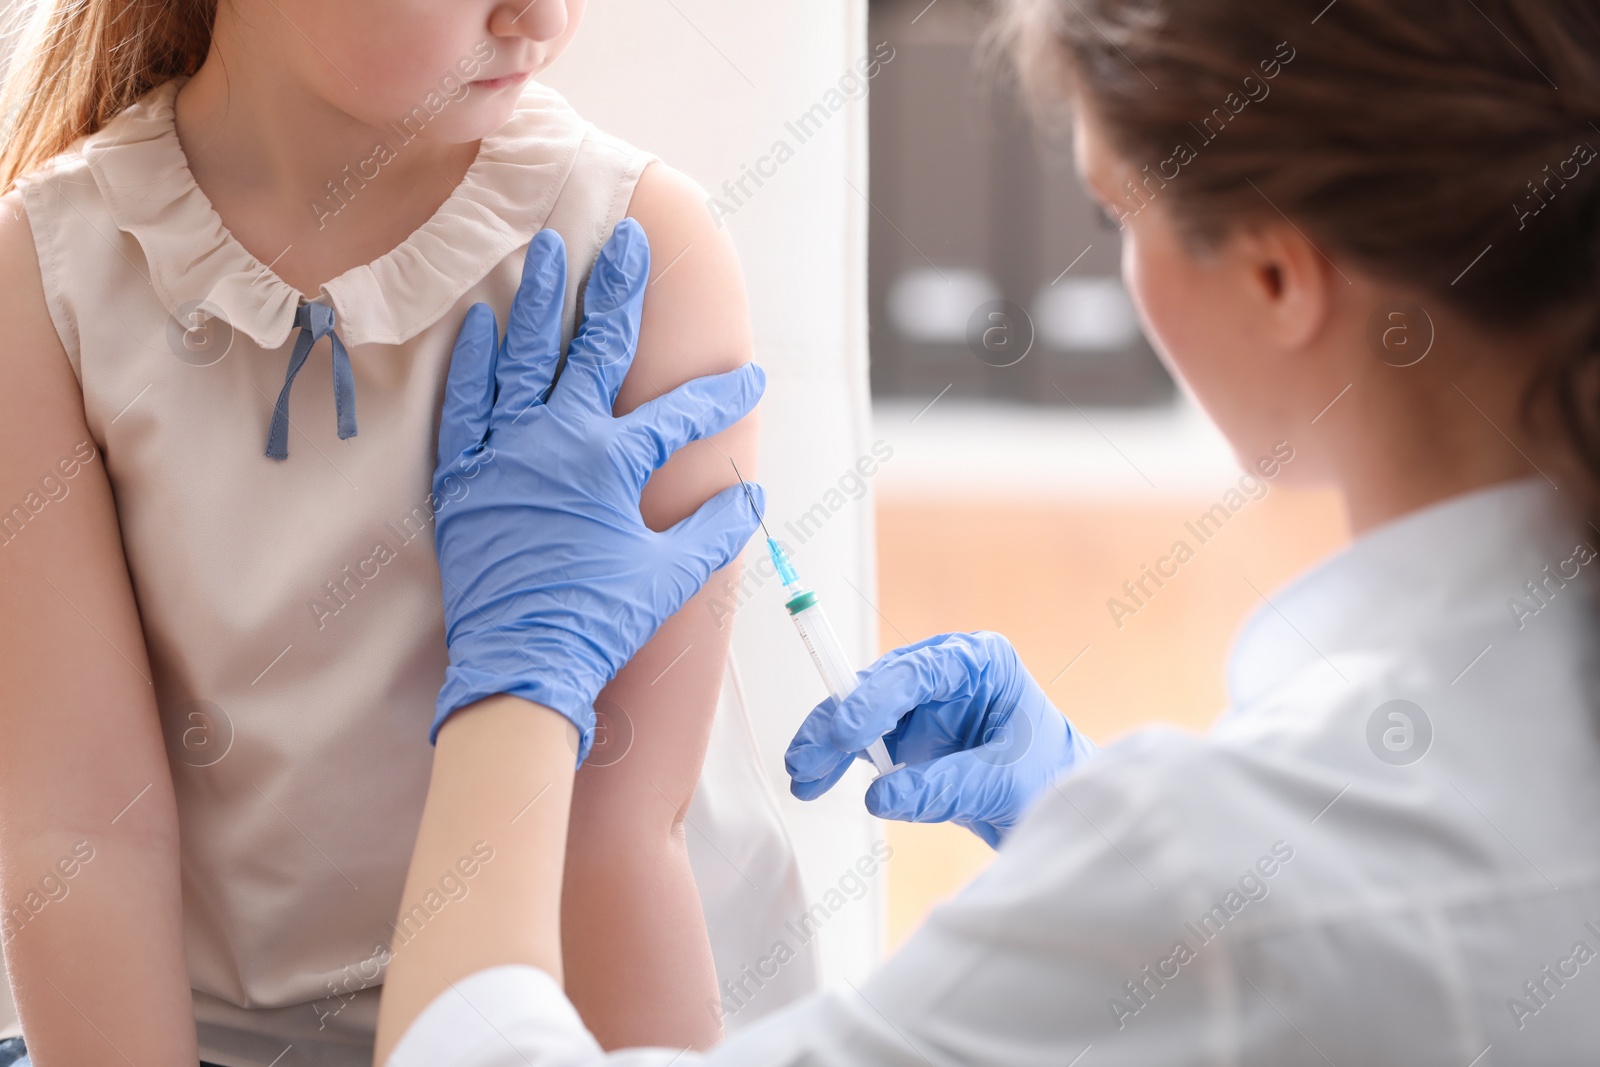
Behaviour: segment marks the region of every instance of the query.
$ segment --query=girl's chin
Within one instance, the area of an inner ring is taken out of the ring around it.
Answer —
[[[431,123],[426,135],[430,140],[450,144],[459,144],[479,140],[500,129],[515,113],[517,98],[512,92],[500,91],[495,93],[471,94],[453,103]]]

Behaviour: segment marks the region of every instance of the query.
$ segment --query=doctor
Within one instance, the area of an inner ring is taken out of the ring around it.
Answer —
[[[676,447],[724,429],[754,406],[764,382],[757,367],[691,383],[620,419],[611,414],[643,299],[649,252],[637,227],[620,225],[588,284],[585,322],[556,384],[559,285],[500,337],[485,307],[469,313],[452,364],[439,445],[439,477],[493,445],[472,499],[438,517],[437,545],[445,577],[472,597],[449,608],[451,671],[496,678],[505,689],[444,723],[406,899],[424,891],[476,840],[493,842],[495,863],[390,965],[377,1048],[390,1067],[553,1065],[1182,1064],[1563,1064],[1592,1061],[1600,1042],[1600,673],[1594,492],[1600,405],[1600,189],[1588,121],[1600,113],[1600,23],[1587,0],[1478,0],[1467,11],[1414,0],[1341,0],[1321,15],[1292,0],[1015,0],[1006,23],[1035,85],[1072,90],[1079,170],[1124,234],[1124,274],[1152,339],[1250,467],[1275,461],[1282,480],[1334,483],[1346,497],[1355,543],[1283,590],[1264,593],[1227,663],[1229,707],[1209,736],[1146,730],[1097,752],[1048,701],[1004,638],[988,633],[941,635],[884,656],[847,701],[812,712],[787,754],[795,794],[819,795],[879,733],[905,767],[868,787],[867,808],[886,818],[959,822],[999,849],[997,860],[869,979],[810,998],[741,1030],[714,1050],[601,1051],[562,994],[558,907],[577,729],[589,728],[599,687],[752,533],[755,516],[732,487],[673,530],[650,532],[638,517],[639,487]],[[560,271],[560,241],[547,232],[530,244],[528,269]]]

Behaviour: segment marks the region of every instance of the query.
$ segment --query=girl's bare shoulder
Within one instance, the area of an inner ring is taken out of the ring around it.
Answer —
[[[637,366],[641,385],[653,378],[651,395],[696,376],[733,369],[750,358],[752,346],[746,291],[735,247],[726,228],[712,214],[706,192],[687,175],[657,160],[642,171],[626,213],[642,226],[651,244],[651,279],[646,298],[646,319],[640,352],[645,366]]]

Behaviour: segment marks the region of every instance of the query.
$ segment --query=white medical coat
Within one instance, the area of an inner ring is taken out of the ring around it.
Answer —
[[[877,1065],[1015,1064],[1085,1067],[1192,1064],[1449,1067],[1593,1063],[1600,1058],[1600,727],[1596,686],[1600,532],[1561,511],[1562,494],[1538,477],[1451,499],[1375,530],[1262,605],[1244,627],[1228,666],[1230,708],[1206,738],[1157,728],[1124,739],[1056,783],[1006,841],[995,862],[865,982],[810,997],[751,1025],[705,1056],[661,1049],[602,1054],[550,977],[525,965],[482,970],[439,997],[406,1033],[390,1067]]]

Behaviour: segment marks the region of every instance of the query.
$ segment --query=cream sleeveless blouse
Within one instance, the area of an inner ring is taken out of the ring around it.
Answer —
[[[203,1058],[230,1067],[369,1064],[382,966],[402,937],[393,927],[433,754],[426,735],[447,660],[429,500],[444,377],[458,326],[472,302],[489,302],[504,325],[529,239],[544,226],[561,232],[571,256],[565,325],[570,339],[580,287],[651,157],[591,127],[553,89],[530,83],[509,123],[487,138],[455,192],[422,227],[384,257],[334,278],[309,303],[232,237],[190,173],[172,121],[180,78],[166,82],[21,183],[52,317],[82,388],[89,429],[104,454],[153,672],[180,809],[186,941]],[[803,911],[792,855],[755,761],[736,686],[727,683],[695,822],[722,858],[695,861],[721,972],[768,953],[783,920]],[[323,328],[293,387],[284,460],[263,454],[290,357],[303,303],[344,344],[358,432],[342,439],[334,395],[339,367]],[[762,886],[713,870],[730,856],[760,866]],[[785,979],[798,993],[812,978],[805,965]]]

